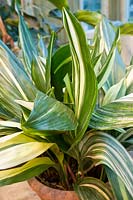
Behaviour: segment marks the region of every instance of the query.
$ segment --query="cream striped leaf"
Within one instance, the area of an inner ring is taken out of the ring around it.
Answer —
[[[14,127],[20,129],[21,129],[21,124],[17,122],[11,121],[6,121],[0,120],[0,128],[1,126],[8,127]]]
[[[112,46],[113,43],[116,36],[116,33],[112,24],[110,24],[108,20],[106,18],[102,18],[104,19],[100,22],[100,29],[99,31],[100,35],[104,42],[104,45],[107,56],[108,55],[110,50],[111,50]],[[110,75],[108,79],[109,85],[109,87],[117,83],[124,77],[126,69],[125,65],[119,52],[117,48],[116,50],[116,54],[115,59]]]
[[[74,91],[75,115],[77,119],[79,124],[77,130],[76,136],[76,140],[79,141],[82,137],[84,134],[88,125],[93,109],[95,105],[97,93],[97,83],[96,78],[94,72],[92,68],[91,59],[89,50],[85,34],[80,24],[77,19],[73,16],[73,14],[65,9],[63,9],[63,21],[65,29],[66,30],[69,41],[72,57],[73,66],[72,73],[72,80]]]
[[[95,108],[97,109],[93,112],[92,117],[90,121],[90,126],[93,128],[103,130],[111,130],[117,128],[121,128],[132,127],[133,125],[133,94],[128,94],[130,95],[125,96],[110,103],[106,105],[99,108]]]
[[[114,195],[115,196],[117,200],[132,200],[132,198],[128,191],[127,190],[125,186],[119,177],[111,170],[107,167],[105,167],[106,171],[110,184],[111,184]],[[113,187],[114,186],[116,187]]]
[[[35,46],[35,44],[31,35],[26,24],[25,23],[24,19],[20,12],[18,5],[17,6],[17,11],[19,18],[19,35],[20,39],[21,47],[23,51],[23,57],[25,64],[24,66],[26,71],[30,78],[31,70],[31,64],[34,59],[34,55],[38,56],[37,50]]]
[[[22,143],[9,147],[7,145],[7,148],[1,148],[0,151],[1,162],[0,163],[0,170],[2,170],[17,166],[21,164],[26,162],[35,158],[41,154],[46,151],[51,147],[54,145],[51,143],[40,142],[34,141],[36,142],[26,142]]]
[[[74,188],[81,200],[114,200],[113,195],[111,191],[105,183],[98,179],[93,177],[86,177]]]
[[[4,120],[9,120],[13,117],[15,116],[13,114],[8,112],[6,108],[2,105],[1,98],[0,100],[0,105],[1,103],[0,110],[0,118]]]
[[[55,163],[47,157],[42,157],[40,158],[36,158],[32,160],[21,166],[13,168],[14,169],[9,169],[1,171],[0,172],[0,186],[7,185],[18,182],[26,180],[38,175],[46,170],[50,167],[52,167]]]
[[[126,81],[124,77],[121,81],[111,87],[106,93],[103,100],[102,105],[105,105],[110,103],[115,100],[120,98],[126,95]]]
[[[54,131],[58,131],[75,130],[77,126],[77,121],[72,110],[60,102],[55,99],[48,96],[47,95],[40,92],[37,96],[34,103],[34,107],[29,116],[27,120],[27,121],[22,124],[22,128],[27,132],[27,131],[32,133],[33,130],[38,132],[39,131],[46,131],[50,130],[54,132]]]
[[[87,157],[92,159],[92,160],[97,162],[97,165],[102,164],[108,167],[109,168],[121,179],[127,190],[133,198],[133,160],[123,146],[114,138],[108,134],[98,131],[93,131],[95,132],[91,132],[87,135],[82,144],[81,151],[81,158],[83,159]]]
[[[131,128],[130,128],[122,133],[117,137],[117,140],[121,142],[121,143],[126,141],[127,139],[132,138],[133,138],[133,127]]]
[[[119,40],[120,35],[119,28],[115,35],[114,39],[112,43],[111,48],[110,47],[108,53],[107,51],[107,55],[105,61],[105,62],[98,75],[97,74],[98,85],[99,90],[104,84],[104,82],[105,84],[107,80],[108,81],[110,75],[112,70],[113,70],[114,65],[117,53],[117,49],[116,46]],[[106,46],[107,45],[108,45],[107,41],[105,41],[105,48]],[[104,20],[103,21],[104,23]]]
[[[30,100],[34,100],[36,94],[36,90],[29,78],[24,70],[22,63],[19,61],[18,60],[12,52],[0,41],[0,97],[1,103],[6,109],[9,112],[14,116],[20,117],[20,107],[16,104],[14,100],[19,99],[25,100],[26,101]],[[20,75],[21,73],[21,77]],[[25,86],[26,84],[26,88]]]

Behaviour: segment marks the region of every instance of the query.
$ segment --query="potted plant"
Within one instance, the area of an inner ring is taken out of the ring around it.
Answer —
[[[40,37],[39,42],[39,46],[35,47],[34,42],[29,33],[22,16],[18,10],[19,18],[19,31],[20,41],[23,52],[23,56],[20,61],[0,40],[0,93],[1,97],[0,106],[0,135],[0,156],[1,160],[0,165],[0,186],[10,184],[29,179],[35,176],[48,184],[54,182],[54,186],[63,190],[74,190],[77,194],[79,199],[101,199],[118,199],[133,199],[133,160],[128,152],[132,147],[133,123],[132,90],[132,65],[126,69],[121,58],[117,47],[119,39],[119,29],[116,33],[105,18],[97,25],[93,43],[88,43],[84,32],[77,18],[68,10],[63,8],[62,12],[63,16],[63,24],[68,36],[69,43],[60,47],[53,53],[55,34],[52,32],[46,56],[46,48]],[[74,192],[72,199],[77,198]],[[53,198],[59,200],[59,196]],[[33,185],[34,180],[29,182]],[[46,200],[50,197],[45,197]],[[62,196],[61,199],[66,197]]]

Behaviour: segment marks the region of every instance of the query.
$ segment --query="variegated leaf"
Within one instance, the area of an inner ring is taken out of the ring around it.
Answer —
[[[41,154],[46,151],[51,147],[54,145],[51,143],[47,143],[34,141],[32,142],[26,142],[22,143],[22,142],[10,147],[3,148],[4,143],[2,142],[0,145],[0,158],[1,156],[0,169],[2,170],[17,166],[18,165],[19,165],[35,158]],[[5,143],[9,142],[10,141],[5,141]],[[1,147],[2,144],[2,149]]]
[[[97,131],[93,131],[95,132],[90,132],[84,139],[82,144],[81,145],[81,158],[83,159],[86,157],[90,158],[97,163],[95,164],[97,165],[102,164],[106,166],[112,170],[121,180],[125,186],[127,190],[133,199],[133,160],[123,146],[114,138],[108,134],[103,132]],[[111,187],[115,187],[115,184],[114,186]]]
[[[38,175],[46,170],[50,167],[52,167],[55,163],[47,157],[44,157],[40,158],[36,158],[32,160],[21,166],[13,168],[14,169],[1,170],[0,173],[0,186],[7,185],[18,182],[26,180]]]
[[[27,120],[27,121],[22,124],[22,128],[27,132],[27,131],[33,133],[31,132],[35,130],[38,131],[58,131],[75,130],[77,126],[77,121],[71,109],[70,109],[62,103],[53,98],[50,97],[45,94],[41,93],[38,93],[34,103],[34,107],[30,114],[28,119]]]
[[[95,105],[97,93],[97,83],[95,75],[93,70],[92,67],[90,54],[85,34],[79,22],[73,15],[70,11],[63,9],[63,20],[64,26],[68,36],[72,57],[73,64],[72,75],[72,82],[74,90],[74,93],[75,115],[79,123],[77,130],[76,137],[76,142],[80,140],[84,134],[88,125],[93,109]]]
[[[74,188],[80,198],[80,199],[85,200],[114,200],[111,190],[108,188],[107,184],[106,184],[100,180],[92,177],[86,177]]]
[[[106,105],[99,108],[95,108],[97,109],[93,112],[92,117],[90,121],[90,126],[96,129],[105,130],[110,130],[120,128],[132,127],[133,125],[133,94],[130,94],[114,101]]]
[[[34,100],[36,94],[36,90],[34,86],[24,70],[23,66],[22,64],[12,52],[0,41],[0,100],[3,107],[4,108],[14,116],[20,117],[21,115],[21,111],[19,106],[15,102],[15,100],[19,99],[28,101],[29,100]],[[21,73],[21,77],[20,75]]]

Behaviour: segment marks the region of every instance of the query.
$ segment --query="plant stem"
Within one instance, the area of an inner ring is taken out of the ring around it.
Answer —
[[[76,178],[69,165],[70,164],[67,164],[67,168],[69,173],[71,176],[74,183],[76,182]]]
[[[101,170],[100,180],[104,179],[103,178],[104,171],[103,166]]]
[[[84,174],[88,173],[95,165],[94,162],[88,169],[84,170]]]
[[[66,176],[65,182],[67,189],[71,189],[70,188],[68,180],[68,175],[67,168],[66,164],[64,164],[64,168],[66,175]]]

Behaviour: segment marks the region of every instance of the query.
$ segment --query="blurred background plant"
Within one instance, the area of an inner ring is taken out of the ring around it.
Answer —
[[[95,1],[91,0],[85,1],[87,0],[73,0],[75,1],[68,0],[67,6],[70,7],[73,12],[80,21],[82,21],[82,24],[86,32],[88,38],[92,38],[94,34],[94,26],[98,23],[101,18],[101,13],[105,15],[116,27],[120,26],[122,51],[122,56],[126,64],[129,65],[129,59],[130,61],[133,54],[133,49],[132,45],[133,36],[132,38],[133,30],[133,25],[132,20],[133,12],[132,10],[133,4],[132,0],[123,0],[122,2],[119,0],[115,1],[103,0],[97,0]],[[46,1],[38,0],[39,1],[30,0],[21,0],[21,5],[23,14],[32,34],[35,41],[36,41],[39,34],[43,36],[43,40],[47,43],[49,39],[50,32],[53,30],[58,33],[57,39],[57,46],[68,41],[64,30],[63,29],[61,20],[62,16],[59,5],[53,1],[44,0]],[[18,19],[14,12],[14,8],[15,0],[11,0],[3,1],[1,0],[0,12],[4,19],[8,32],[14,39],[16,42],[18,38],[18,32],[17,27],[18,23]]]

